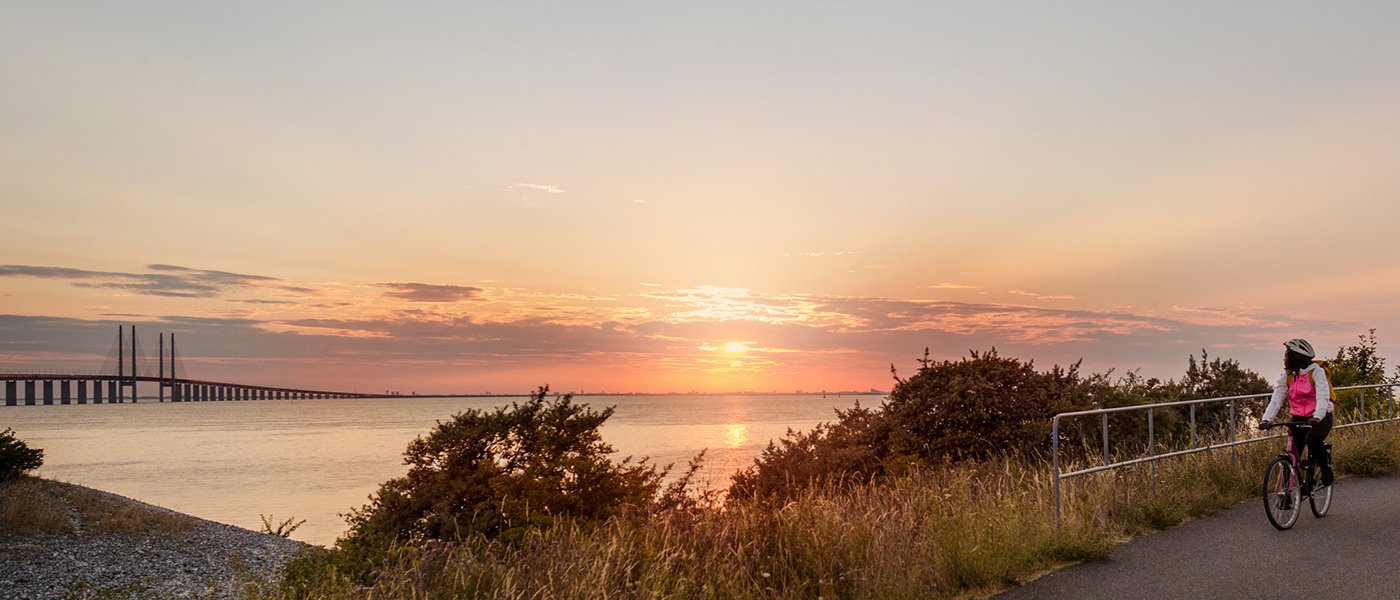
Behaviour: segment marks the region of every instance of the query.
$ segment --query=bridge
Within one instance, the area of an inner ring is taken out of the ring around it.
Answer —
[[[126,403],[139,401],[138,383],[156,384],[158,402],[165,402],[168,390],[170,402],[263,400],[374,397],[379,395],[357,393],[265,386],[192,379],[178,376],[174,333],[169,334],[170,346],[168,355],[165,346],[166,334],[160,334],[158,374],[138,374],[137,364],[138,348],[134,324],[130,329],[130,352],[126,350],[124,327],[119,326],[116,344],[116,364],[114,369],[102,368],[102,374],[0,373],[0,381],[4,381],[4,406],[30,405]]]

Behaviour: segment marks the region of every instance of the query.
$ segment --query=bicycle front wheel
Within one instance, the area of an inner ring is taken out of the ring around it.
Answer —
[[[1263,500],[1269,521],[1276,529],[1285,530],[1293,526],[1299,515],[1301,508],[1301,491],[1296,470],[1287,458],[1279,457],[1270,462],[1266,469],[1263,488]]]

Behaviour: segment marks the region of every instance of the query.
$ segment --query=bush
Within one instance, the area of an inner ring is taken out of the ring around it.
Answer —
[[[893,454],[914,456],[924,460],[989,458],[1005,452],[1026,453],[1047,448],[1051,439],[1050,418],[1058,412],[1073,410],[1086,394],[1087,382],[1079,377],[1076,364],[1066,369],[1056,366],[1045,372],[1035,371],[1033,363],[999,356],[994,350],[957,361],[932,362],[925,359],[917,375],[897,382],[884,409],[891,423],[890,449]]]
[[[473,409],[457,415],[411,443],[405,453],[408,475],[383,483],[367,505],[346,516],[351,529],[338,545],[368,559],[398,544],[420,545],[430,540],[460,540],[477,536],[509,542],[519,540],[527,531],[548,528],[557,517],[586,522],[604,519],[632,508],[647,508],[657,495],[664,472],[643,461],[614,463],[608,457],[614,450],[600,438],[599,428],[613,413],[611,406],[599,412],[573,403],[570,394],[547,401],[548,387],[541,387],[527,402],[489,412]]]
[[[0,435],[0,483],[17,478],[23,473],[39,468],[43,463],[43,451],[39,449],[31,449],[22,441],[16,438],[12,429],[6,428]]]
[[[803,488],[837,477],[855,481],[863,481],[882,474],[894,465],[886,465],[889,455],[889,423],[882,412],[856,405],[848,410],[836,410],[837,422],[821,423],[808,433],[789,431],[787,436],[775,443],[771,441],[752,465],[733,474],[728,496],[733,499],[785,497]]]
[[[1090,381],[1079,377],[1076,365],[1064,369],[1057,366],[1045,372],[1036,371],[1032,363],[999,356],[995,349],[955,361],[932,362],[926,352],[918,372],[909,379],[899,379],[884,404],[874,410],[858,406],[837,413],[837,422],[823,423],[808,433],[790,432],[779,443],[770,443],[753,465],[732,476],[730,498],[783,499],[818,481],[864,481],[939,463],[1034,453],[1048,447],[1051,438],[1050,419],[1055,413],[1084,407],[1091,394]]]

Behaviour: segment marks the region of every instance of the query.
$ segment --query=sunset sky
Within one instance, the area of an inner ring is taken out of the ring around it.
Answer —
[[[1083,359],[1083,369],[1176,378],[1202,349],[1275,377],[1284,339],[1303,335],[1329,354],[1375,327],[1382,355],[1400,361],[1400,4],[1385,2],[1101,2],[114,3],[15,2],[0,8],[0,371],[97,371],[120,324],[136,324],[150,353],[158,332],[176,332],[189,377],[351,391],[522,392],[546,383],[561,391],[888,390],[891,363],[908,375],[926,346],[940,360],[990,348],[1047,367]]]

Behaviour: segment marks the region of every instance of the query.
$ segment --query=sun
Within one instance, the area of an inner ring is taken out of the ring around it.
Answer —
[[[725,352],[734,353],[744,353],[750,349],[742,342],[736,341],[729,341],[722,346],[722,348]]]

